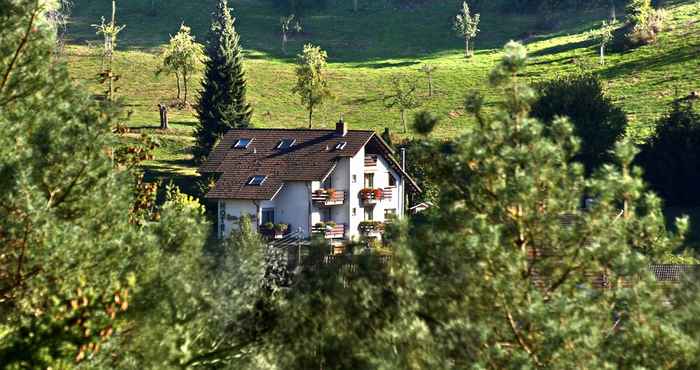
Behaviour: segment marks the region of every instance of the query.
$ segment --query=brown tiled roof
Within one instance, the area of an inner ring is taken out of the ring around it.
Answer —
[[[349,130],[345,136],[338,135],[336,130],[290,129],[232,129],[227,132],[205,162],[199,169],[200,174],[221,174],[213,189],[205,197],[213,199],[248,199],[255,200],[272,199],[286,181],[321,181],[333,170],[338,158],[355,156],[371,139],[385,146],[372,131]],[[246,185],[250,178],[256,175],[268,176],[261,186]],[[281,139],[292,139],[296,141],[290,149],[284,150],[276,149]],[[241,138],[253,139],[246,149],[233,149],[234,144]],[[336,145],[344,142],[348,143],[340,150],[335,150]],[[409,178],[411,185],[416,184]]]

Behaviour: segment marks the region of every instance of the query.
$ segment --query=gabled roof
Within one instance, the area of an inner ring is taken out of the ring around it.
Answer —
[[[290,129],[230,129],[198,170],[203,174],[221,174],[213,189],[205,197],[213,199],[240,199],[263,200],[272,199],[287,181],[322,181],[333,169],[339,158],[352,157],[371,141],[375,145],[385,147],[386,153],[391,153],[391,149],[372,131],[349,130],[345,136],[340,136],[336,130]],[[255,175],[268,176],[261,186],[248,185],[248,180]],[[233,149],[234,145],[240,139],[253,139],[246,149]],[[294,140],[294,144],[288,149],[278,149],[278,144],[284,139]],[[399,167],[394,169],[408,179],[409,186],[418,191],[418,186]],[[388,160],[394,168],[398,163],[389,154]],[[336,149],[337,144],[346,142],[342,149]]]

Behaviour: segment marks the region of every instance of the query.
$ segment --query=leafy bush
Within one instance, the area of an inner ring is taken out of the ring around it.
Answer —
[[[655,135],[645,144],[641,147],[641,151],[637,157],[636,162],[644,168],[644,176],[654,190],[660,194],[666,201],[667,205],[700,205],[700,193],[697,188],[700,183],[700,131],[700,114],[694,110],[692,104],[677,101],[670,112],[657,123]]]
[[[658,34],[663,30],[663,25],[666,15],[665,11],[661,9],[654,9],[651,0],[633,0],[626,6],[627,17],[626,21],[627,25],[619,32],[624,32],[624,38],[617,38],[623,42],[618,44],[617,50],[621,45],[623,50],[649,44],[656,42]]]
[[[532,116],[541,120],[549,127],[557,116],[568,116],[574,125],[575,133],[581,140],[581,147],[579,153],[574,157],[574,161],[582,162],[589,173],[602,164],[608,162],[611,158],[610,150],[614,147],[615,142],[623,135],[627,123],[627,119],[622,109],[614,105],[611,99],[605,95],[601,81],[594,74],[581,74],[561,77],[541,84],[538,88],[540,95],[532,108]]]

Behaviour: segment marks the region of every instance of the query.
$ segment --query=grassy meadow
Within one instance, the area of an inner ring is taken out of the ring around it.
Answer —
[[[463,41],[454,35],[451,25],[460,0],[437,0],[418,8],[399,8],[388,0],[362,1],[359,13],[352,12],[350,1],[330,0],[326,9],[310,11],[300,15],[303,32],[290,38],[287,55],[282,52],[278,19],[286,14],[266,0],[230,0],[246,56],[245,66],[248,80],[248,98],[254,107],[253,124],[258,127],[306,127],[307,113],[290,90],[295,82],[294,67],[295,56],[307,42],[319,45],[328,52],[330,85],[334,98],[315,112],[314,127],[332,127],[342,113],[351,128],[381,131],[386,127],[400,137],[412,137],[412,132],[402,133],[398,112],[384,108],[383,97],[389,93],[389,78],[398,73],[418,80],[423,98],[422,109],[432,111],[443,119],[435,134],[444,137],[456,136],[472,123],[462,107],[465,94],[474,89],[480,89],[487,100],[487,110],[495,105],[497,93],[487,87],[488,73],[499,59],[502,46],[509,40],[520,40],[526,44],[531,56],[526,78],[533,83],[580,70],[593,70],[605,80],[608,93],[626,112],[630,120],[628,135],[640,140],[649,135],[653,122],[668,109],[672,99],[700,89],[700,6],[693,0],[668,0],[664,3],[668,13],[665,30],[656,44],[621,53],[608,52],[605,65],[599,65],[596,45],[588,39],[587,33],[609,15],[607,9],[593,9],[559,14],[560,24],[553,32],[537,32],[535,15],[503,13],[498,1],[483,2],[481,32],[475,41],[476,53],[470,60],[463,57]],[[195,173],[190,152],[192,130],[196,120],[192,109],[170,110],[171,131],[159,131],[157,103],[173,101],[177,92],[174,77],[155,74],[160,64],[160,48],[183,22],[192,28],[198,41],[204,42],[215,1],[156,0],[156,12],[152,11],[148,0],[119,0],[116,23],[127,25],[119,39],[115,70],[122,78],[116,83],[134,135],[144,132],[156,135],[162,144],[147,167],[149,176],[171,178],[189,183]],[[96,94],[103,90],[95,78],[100,66],[99,37],[91,25],[110,13],[111,2],[104,0],[76,0],[67,35],[66,55],[73,78]],[[427,77],[418,70],[425,63],[438,67],[434,75],[435,95],[427,98]],[[196,101],[196,91],[200,86],[198,73],[190,83],[190,102]]]

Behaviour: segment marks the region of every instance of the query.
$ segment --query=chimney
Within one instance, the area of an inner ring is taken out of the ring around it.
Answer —
[[[347,135],[348,130],[347,125],[344,121],[344,120],[341,114],[340,119],[336,124],[336,134],[339,136],[343,137]]]

